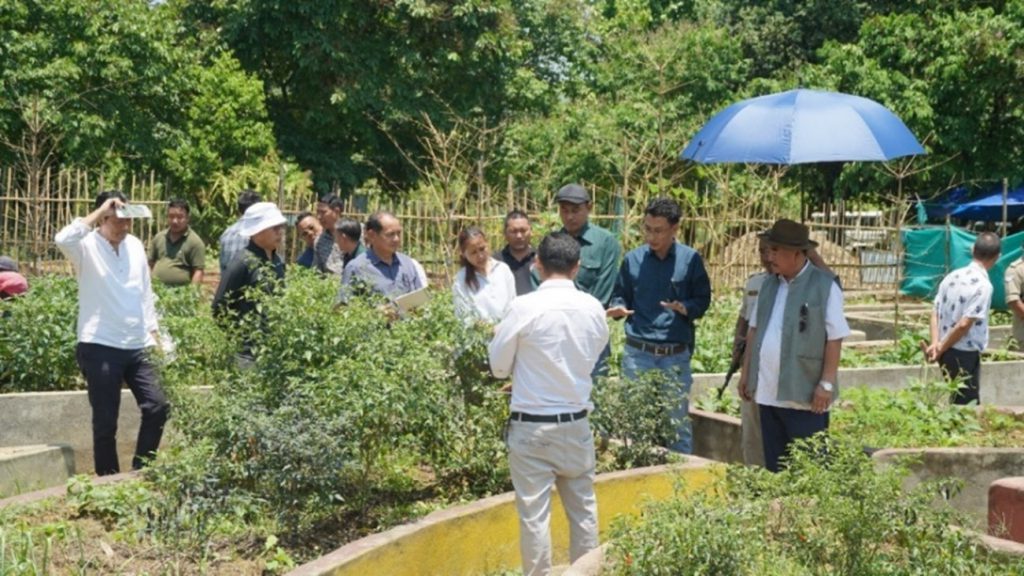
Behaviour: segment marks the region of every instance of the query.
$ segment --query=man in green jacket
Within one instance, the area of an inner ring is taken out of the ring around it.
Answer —
[[[783,219],[776,222],[769,231],[759,235],[768,245],[772,274],[764,280],[750,317],[744,363],[739,389],[744,400],[755,400],[759,408],[765,464],[768,470],[777,472],[790,446],[795,440],[809,437],[828,428],[830,406],[838,394],[837,376],[842,340],[851,333],[843,312],[843,295],[833,275],[811,264],[806,254],[818,244],[810,239],[808,227],[791,220]]]
[[[572,235],[581,245],[579,269],[574,282],[577,288],[592,295],[607,309],[615,286],[621,249],[618,241],[612,233],[605,229],[590,223],[589,216],[592,206],[589,193],[579,184],[572,183],[562,187],[555,196],[559,209],[559,216],[563,225],[562,231]],[[608,372],[608,357],[611,349],[607,345],[595,365],[592,377],[606,376]]]

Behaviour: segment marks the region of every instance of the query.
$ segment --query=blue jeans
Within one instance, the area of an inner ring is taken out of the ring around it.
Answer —
[[[656,356],[626,344],[624,348],[622,364],[622,377],[629,379],[636,378],[638,374],[652,370],[662,370],[670,379],[674,379],[678,384],[672,386],[673,393],[679,393],[678,401],[674,403],[669,415],[676,424],[676,439],[667,447],[674,451],[686,454],[692,454],[692,430],[689,415],[689,395],[693,381],[690,364],[691,353],[689,349],[682,353],[666,356]]]

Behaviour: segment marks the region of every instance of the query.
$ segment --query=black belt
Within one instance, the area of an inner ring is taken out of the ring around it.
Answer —
[[[626,336],[626,344],[645,352],[657,356],[666,356],[678,354],[685,352],[688,348],[687,343],[679,344],[671,343],[657,344],[647,342]]]
[[[550,415],[536,415],[513,411],[510,415],[510,420],[525,422],[542,423],[564,423],[579,420],[587,417],[588,413],[586,409],[573,413],[565,413]]]

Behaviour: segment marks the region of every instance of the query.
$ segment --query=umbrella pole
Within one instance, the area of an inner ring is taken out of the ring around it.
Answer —
[[[1008,179],[1004,177],[1002,181],[1002,231],[1001,235],[1004,239],[1007,235],[1008,229]]]

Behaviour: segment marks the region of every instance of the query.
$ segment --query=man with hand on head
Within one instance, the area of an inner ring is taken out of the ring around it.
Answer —
[[[146,252],[141,240],[130,234],[131,220],[117,213],[126,203],[126,198],[119,190],[100,193],[89,216],[76,219],[57,233],[55,240],[58,247],[73,265],[78,283],[79,311],[78,315],[76,359],[86,381],[91,409],[95,472],[99,475],[117,474],[120,470],[116,442],[122,383],[126,383],[136,399],[142,416],[132,468],[139,469],[154,456],[160,443],[169,411],[169,404],[160,385],[157,371],[151,359],[149,349],[159,345],[159,328]]]
[[[538,249],[536,267],[543,281],[537,290],[514,299],[505,318],[498,324],[488,350],[491,370],[497,378],[512,377],[510,418],[506,441],[520,527],[520,544],[523,574],[533,576],[551,573],[550,502],[552,488],[556,486],[570,525],[570,558],[573,562],[598,545],[597,505],[594,492],[595,446],[587,415],[593,410],[591,372],[609,337],[603,304],[574,286],[573,280],[579,270],[580,244],[567,233],[552,233],[543,240]]]

